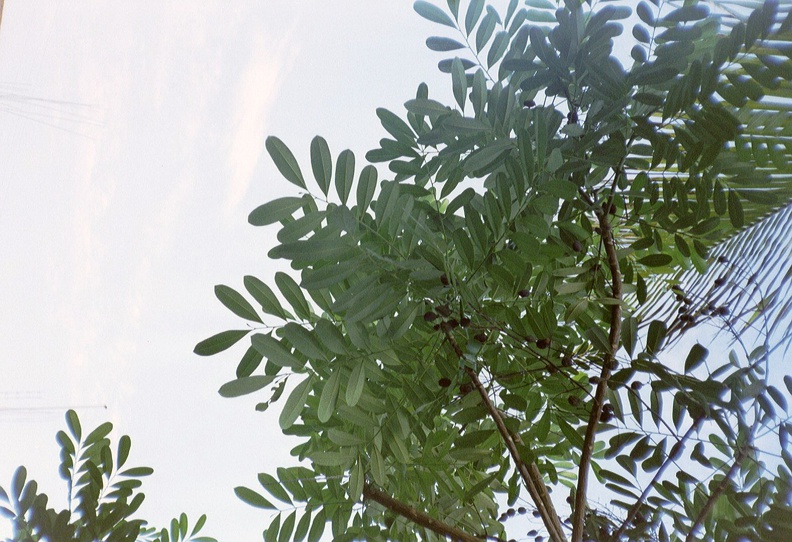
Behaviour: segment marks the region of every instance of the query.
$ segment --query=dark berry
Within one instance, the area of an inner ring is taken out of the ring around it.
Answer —
[[[643,383],[639,381],[635,381],[630,384],[631,389],[636,390],[636,391],[641,389],[643,385]]]
[[[577,396],[571,395],[568,398],[568,400],[569,404],[574,407],[578,407],[581,403],[581,399]]]
[[[425,313],[423,317],[426,322],[430,322],[435,320],[439,317],[438,316],[435,312],[429,311]]]
[[[471,319],[467,317],[462,317],[460,320],[460,324],[463,328],[468,327],[471,323]]]
[[[536,344],[538,348],[543,349],[547,348],[549,347],[551,343],[551,339],[545,338],[537,340]]]
[[[483,333],[479,333],[474,336],[475,340],[481,343],[486,343],[488,338],[487,334]]]
[[[581,252],[583,247],[580,241],[576,239],[573,243],[572,246],[573,250],[576,252]]]
[[[523,106],[527,108],[531,108],[535,106],[536,105],[534,101],[529,99],[524,101]]]
[[[452,312],[448,305],[443,304],[445,305],[436,306],[435,309],[438,313],[444,317],[446,317],[450,316]]]
[[[525,289],[522,289],[517,292],[517,293],[519,297],[524,298],[529,296],[530,294],[529,290]]]
[[[561,361],[562,366],[565,367],[572,367],[573,365],[573,361],[571,357],[569,356],[564,356]]]
[[[440,275],[440,280],[443,286],[448,286],[450,283],[448,278],[446,274],[444,273]]]
[[[445,388],[450,386],[451,382],[450,378],[444,377],[439,379],[438,384],[441,387]]]

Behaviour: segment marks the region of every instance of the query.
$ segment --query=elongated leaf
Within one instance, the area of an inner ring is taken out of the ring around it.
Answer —
[[[288,494],[280,483],[272,476],[266,473],[258,473],[258,479],[263,488],[277,499],[292,506],[292,502]]]
[[[279,426],[284,430],[292,426],[299,416],[303,409],[311,389],[312,381],[312,377],[309,376],[295,387],[285,402],[284,406],[279,418]]]
[[[366,380],[364,363],[360,362],[353,368],[352,373],[348,382],[345,395],[346,403],[350,406],[355,406],[358,402],[361,396]]]
[[[112,430],[113,426],[111,422],[105,422],[93,430],[85,439],[83,443],[83,446],[87,447],[105,438]]]
[[[450,38],[433,36],[426,39],[426,44],[429,49],[442,52],[456,50],[465,48],[465,45],[456,40]]]
[[[240,294],[230,287],[223,285],[217,285],[215,288],[215,295],[221,302],[224,305],[236,315],[251,321],[262,323],[262,321],[250,303]]]
[[[308,358],[317,360],[325,358],[325,354],[314,332],[309,331],[302,326],[293,322],[289,322],[282,329],[283,335],[294,347],[298,351]]]
[[[229,348],[235,344],[250,332],[250,330],[229,330],[217,334],[202,341],[197,344],[194,349],[194,353],[201,356],[210,356],[225,350]]]
[[[323,194],[327,195],[329,188],[332,175],[332,160],[328,144],[325,139],[320,136],[317,136],[312,140],[310,149],[312,170],[315,178]]]
[[[430,21],[454,28],[456,28],[455,24],[451,18],[440,8],[429,2],[423,0],[419,0],[414,3],[414,8],[417,13],[426,19]]]
[[[324,423],[328,421],[334,412],[340,385],[340,371],[336,370],[325,383],[321,393],[317,413],[320,422]]]
[[[285,273],[281,272],[276,272],[275,279],[276,284],[283,295],[292,307],[298,316],[306,319],[310,319],[311,310],[309,305],[299,286],[292,277]]]
[[[705,361],[709,353],[708,349],[697,343],[691,347],[691,349],[685,361],[685,373],[689,372],[695,369]]]
[[[218,392],[222,397],[229,398],[236,397],[253,393],[263,388],[268,385],[274,380],[274,376],[268,375],[254,375],[246,377],[239,378],[226,383],[219,388]]]
[[[234,489],[235,494],[244,502],[255,507],[265,509],[278,509],[273,505],[262,495],[244,486],[239,486]]]
[[[67,426],[70,432],[77,442],[81,441],[81,427],[78,416],[75,411],[70,409],[66,414],[66,418]]]
[[[264,226],[278,222],[292,216],[295,211],[301,207],[303,203],[303,199],[298,197],[282,197],[261,205],[255,209],[249,214],[248,219],[250,224],[256,226]]]
[[[301,367],[304,364],[296,357],[279,341],[270,335],[260,334],[254,334],[251,339],[252,346],[270,362],[280,367],[295,368]]]
[[[296,159],[293,154],[281,140],[274,136],[271,136],[266,139],[265,146],[277,168],[284,177],[290,182],[301,188],[306,189],[305,182]]]
[[[373,166],[369,164],[364,167],[361,171],[356,192],[356,196],[358,209],[358,216],[361,216],[367,212],[373,198],[377,184],[377,169]]]
[[[344,150],[339,155],[336,166],[335,183],[337,193],[342,203],[346,205],[351,190],[354,179],[355,163],[355,157],[351,150]]]
[[[285,319],[291,318],[291,314],[283,309],[274,293],[264,282],[253,276],[244,276],[244,284],[246,289],[261,306],[263,311],[269,314]]]

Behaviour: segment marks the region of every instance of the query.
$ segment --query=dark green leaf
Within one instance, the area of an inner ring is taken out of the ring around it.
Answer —
[[[730,189],[728,192],[728,208],[729,216],[732,226],[736,228],[741,228],[744,224],[744,214],[740,198],[736,191]]]
[[[705,361],[709,353],[708,349],[697,343],[691,347],[691,349],[685,361],[685,373],[692,371]]]
[[[71,409],[67,411],[66,416],[67,427],[77,442],[81,441],[81,428],[80,424],[79,419],[75,411]]]
[[[336,402],[340,386],[340,370],[335,370],[323,386],[317,411],[317,416],[320,422],[324,423],[328,421],[335,411]]]
[[[436,36],[427,38],[426,44],[429,49],[442,52],[456,50],[465,48],[465,45],[453,39],[445,37],[437,37]]]
[[[441,9],[433,4],[423,0],[419,0],[414,3],[414,8],[417,13],[426,19],[455,29],[456,27],[452,19]]]
[[[249,215],[248,220],[251,225],[258,226],[262,226],[272,224],[283,220],[293,215],[293,213],[303,205],[303,199],[298,197],[282,197],[261,205],[252,211]]]
[[[673,259],[670,255],[666,254],[651,254],[639,259],[638,262],[648,267],[658,267],[667,265],[671,263]]]
[[[244,502],[255,507],[265,509],[276,509],[276,507],[270,503],[267,499],[260,494],[244,486],[239,486],[234,489],[235,494]]]
[[[219,388],[218,392],[222,397],[229,398],[236,397],[253,393],[270,384],[275,378],[269,375],[254,375],[236,379],[226,383]]]
[[[285,346],[281,342],[269,335],[257,333],[252,336],[251,341],[252,346],[270,362],[280,367],[285,367],[294,369],[303,366],[302,362]]]
[[[253,276],[244,276],[244,285],[248,291],[261,306],[263,311],[267,313],[284,319],[291,318],[291,315],[282,308],[277,298],[271,289],[267,285],[257,278]]]
[[[215,288],[215,295],[221,302],[224,305],[236,315],[248,320],[263,323],[255,310],[243,296],[230,287],[223,285],[217,285]]]
[[[265,146],[277,168],[284,177],[290,182],[305,190],[306,186],[303,177],[296,160],[293,154],[281,140],[274,136],[271,136],[266,139]]]
[[[329,189],[332,173],[332,160],[328,144],[325,139],[320,136],[315,136],[311,143],[310,149],[312,170],[315,178],[323,194],[327,195]]]
[[[194,349],[194,353],[201,356],[207,356],[216,354],[227,349],[238,342],[242,338],[249,333],[250,330],[229,330],[217,334],[198,343]]]
[[[298,316],[305,319],[309,319],[311,314],[311,310],[300,288],[291,276],[282,272],[276,272],[275,279],[276,284],[283,295],[292,307]]]
[[[258,473],[258,479],[260,483],[271,495],[277,499],[292,506],[292,502],[288,494],[283,488],[281,484],[272,476],[266,473]]]
[[[309,376],[295,387],[285,402],[284,406],[279,418],[279,426],[284,430],[292,426],[301,413],[310,392],[313,378]]]
[[[351,190],[354,179],[355,163],[355,158],[353,152],[349,150],[344,150],[339,155],[336,166],[335,183],[337,193],[342,203],[346,204]]]

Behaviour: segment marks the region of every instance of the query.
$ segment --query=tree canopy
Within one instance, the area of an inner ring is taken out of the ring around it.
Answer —
[[[196,345],[196,354],[214,355],[249,337],[234,378],[219,388],[223,397],[263,393],[259,411],[284,397],[278,420],[284,433],[301,439],[292,452],[303,464],[258,474],[261,488],[236,487],[240,499],[272,512],[265,541],[318,541],[328,525],[337,540],[508,540],[787,540],[792,538],[790,423],[786,412],[792,381],[772,366],[773,352],[789,338],[775,334],[792,301],[783,298],[791,274],[783,267],[773,288],[736,268],[731,258],[759,239],[778,239],[779,223],[760,219],[768,213],[783,217],[792,196],[790,99],[792,10],[775,2],[638,2],[630,35],[623,34],[633,3],[528,0],[525,7],[512,0],[503,12],[481,0],[445,4],[416,1],[417,14],[438,24],[444,35],[427,38],[428,48],[445,54],[438,67],[450,76],[454,104],[437,102],[423,83],[401,113],[376,110],[386,134],[361,168],[349,149],[334,155],[322,136],[310,142],[310,180],[284,142],[269,136],[265,145],[278,170],[300,192],[255,207],[248,219],[254,226],[280,225],[269,258],[287,260],[294,273],[276,272],[273,287],[253,276],[244,277],[245,296],[225,284],[214,288],[219,301],[249,325],[217,334]],[[669,346],[705,323],[723,329],[735,348],[712,352],[697,342],[681,356]],[[530,532],[512,515],[537,518]],[[618,57],[616,46],[631,49],[630,59]]]

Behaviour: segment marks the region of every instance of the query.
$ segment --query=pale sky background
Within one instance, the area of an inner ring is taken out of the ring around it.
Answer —
[[[249,507],[233,495],[234,485],[256,486],[256,473],[284,464],[295,441],[285,441],[277,426],[277,412],[257,413],[252,408],[260,398],[222,399],[215,390],[232,377],[245,346],[206,359],[191,354],[197,341],[241,323],[214,298],[213,285],[223,283],[242,290],[242,275],[253,274],[268,282],[279,267],[266,259],[277,229],[248,226],[247,213],[269,199],[295,191],[276,171],[263,147],[266,135],[278,135],[294,150],[307,173],[309,141],[316,133],[326,137],[334,154],[351,147],[359,159],[384,136],[374,109],[382,105],[400,114],[421,81],[427,81],[435,95],[449,96],[450,84],[435,66],[441,57],[425,48],[424,39],[439,29],[413,12],[411,2],[256,0],[227,2],[6,0],[0,34],[0,307],[0,485],[8,487],[14,469],[22,463],[56,504],[65,505],[65,483],[57,476],[58,450],[54,434],[65,427],[64,410],[75,407],[86,430],[108,420],[115,424],[114,437],[129,433],[133,444],[129,464],[153,466],[155,473],[144,481],[145,502],[139,515],[160,526],[184,510],[194,522],[204,511],[209,517],[204,533],[225,541],[259,540],[272,514]],[[9,523],[0,520],[0,538],[11,535]]]

